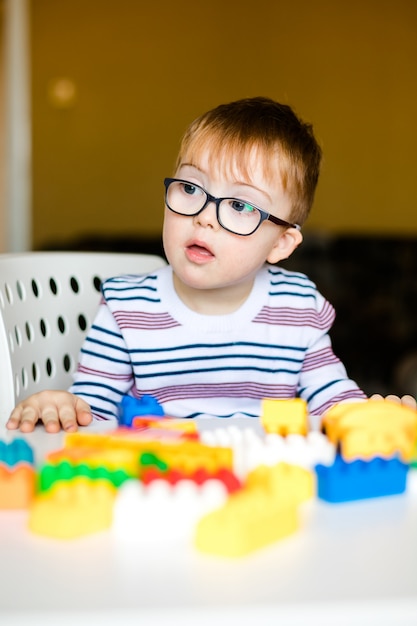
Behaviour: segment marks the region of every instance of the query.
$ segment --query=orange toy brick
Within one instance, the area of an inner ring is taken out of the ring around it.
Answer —
[[[116,490],[108,481],[97,480],[93,481],[83,478],[77,478],[70,481],[57,483],[55,487],[37,496],[34,501],[29,513],[29,528],[34,533],[60,539],[70,539],[108,529],[112,525],[114,503]]]
[[[308,430],[308,415],[306,402],[300,398],[288,399],[273,399],[267,398],[262,400],[262,410],[260,418],[261,423],[266,433],[278,434],[284,436],[291,434],[307,435]]]
[[[24,464],[20,464],[9,468],[0,465],[0,509],[25,509],[29,507],[35,495],[35,483],[36,481],[34,468]]]
[[[133,420],[132,425],[134,429],[156,428],[168,431],[177,431],[180,433],[187,435],[194,434],[198,435],[198,429],[196,423],[193,421],[188,419],[186,420],[167,417],[157,418],[148,417],[134,417]]]

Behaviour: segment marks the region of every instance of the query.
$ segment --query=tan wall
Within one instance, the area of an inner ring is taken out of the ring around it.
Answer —
[[[222,101],[263,94],[291,104],[303,118],[313,123],[326,155],[323,174],[309,227],[337,232],[417,233],[417,121],[417,2],[413,0],[294,0],[283,2],[276,0],[212,0],[203,3],[196,0],[32,0],[34,246],[92,231],[98,234],[159,234],[161,226],[164,176],[171,174],[180,136],[188,123],[199,114]],[[61,77],[73,81],[78,93],[64,107],[56,105],[50,92]]]
[[[7,229],[6,216],[5,163],[5,91],[4,93],[5,81],[4,54],[4,1],[0,0],[0,253],[6,252],[6,233]]]

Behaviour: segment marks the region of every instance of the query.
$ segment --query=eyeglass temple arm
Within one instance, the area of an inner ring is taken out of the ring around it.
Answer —
[[[298,230],[301,230],[301,226],[299,224],[291,223],[269,214],[267,219],[277,225],[286,226],[290,228],[294,228]]]

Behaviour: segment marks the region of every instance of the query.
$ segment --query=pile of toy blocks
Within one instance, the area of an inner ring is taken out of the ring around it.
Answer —
[[[40,468],[35,468],[32,450],[24,439],[15,439],[8,443],[0,442],[0,509],[28,509],[28,527],[32,532],[58,539],[70,539],[101,531],[111,531],[116,540],[131,545],[139,538],[166,535],[191,538],[199,551],[225,557],[241,556],[273,543],[295,532],[300,526],[299,507],[315,496],[324,501],[334,503],[404,493],[407,473],[416,458],[417,412],[387,401],[369,401],[339,404],[326,413],[322,423],[322,432],[309,432],[306,404],[301,400],[263,400],[261,421],[263,433],[258,435],[252,427],[244,429],[219,421],[219,428],[198,433],[195,421],[174,419],[161,415],[147,415],[148,411],[159,410],[148,399],[141,405],[129,398],[122,406],[121,426],[110,432],[100,434],[84,431],[65,435],[63,448],[47,455]]]

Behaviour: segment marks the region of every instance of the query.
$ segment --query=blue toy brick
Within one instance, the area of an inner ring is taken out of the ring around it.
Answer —
[[[376,457],[369,461],[357,460],[346,462],[339,453],[331,466],[317,465],[316,469],[318,488],[318,497],[326,502],[337,503],[400,494],[405,491],[407,474],[409,466],[397,458],[387,460],[380,457]]]
[[[145,394],[139,399],[127,395],[123,397],[120,407],[119,418],[119,423],[122,425],[131,427],[135,417],[147,416],[158,417],[163,417],[164,415],[163,409],[156,399],[151,395]]]
[[[0,440],[0,463],[12,467],[23,462],[33,466],[34,462],[34,455],[31,447],[24,439],[18,438],[20,439],[15,439],[9,443]]]

